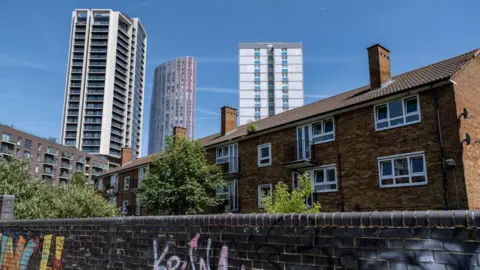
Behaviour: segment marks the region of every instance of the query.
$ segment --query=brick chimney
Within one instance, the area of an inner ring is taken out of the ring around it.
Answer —
[[[233,130],[237,127],[237,110],[233,108],[227,106],[223,106],[221,109],[221,135],[224,135],[229,132]]]
[[[173,136],[186,136],[186,128],[178,126],[175,126],[173,129]]]
[[[123,166],[129,162],[131,162],[133,157],[133,152],[131,148],[129,147],[123,147],[121,150],[121,166]]]
[[[381,87],[383,83],[387,82],[391,79],[390,58],[390,51],[381,45],[380,44],[376,44],[366,49],[368,50],[369,66],[370,81],[371,89],[376,89]]]

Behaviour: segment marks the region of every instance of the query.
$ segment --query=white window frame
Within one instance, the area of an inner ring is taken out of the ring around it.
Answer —
[[[99,190],[103,190],[104,186],[103,188],[103,178],[100,178],[98,183],[97,186],[98,191]]]
[[[145,176],[146,167],[141,167],[139,168],[138,169],[138,180],[137,189],[140,188]]]
[[[272,184],[260,184],[262,185],[258,185],[257,192],[257,200],[258,208],[261,209],[263,208],[262,199],[263,195],[262,190],[264,188],[268,188],[271,195],[272,193]]]
[[[312,141],[312,144],[318,144],[330,142],[335,140],[335,123],[334,118],[328,118],[326,119],[322,119],[321,121],[317,121],[310,124],[310,137]],[[323,133],[314,135],[313,132],[313,126],[320,123],[321,123],[322,127],[322,132]],[[333,126],[333,130],[330,132],[324,132],[325,128],[325,123],[329,121],[332,121]],[[329,135],[333,135],[333,137],[332,139],[328,139],[315,142],[314,139],[320,137],[326,136]]]
[[[422,120],[421,116],[420,99],[418,94],[416,95],[410,96],[393,100],[380,104],[374,105],[374,114],[375,130],[380,131],[399,127],[406,126],[418,123]],[[397,102],[401,100],[403,114],[401,117],[390,118],[389,106],[388,105],[393,102]],[[413,113],[409,113],[407,114],[406,110],[405,101],[416,97],[417,103],[417,112]],[[377,108],[386,106],[387,110],[387,119],[377,120]],[[409,116],[413,116],[418,114],[419,118],[418,120],[406,123],[406,118]],[[393,120],[402,119],[403,117],[403,123],[392,126],[389,122]],[[378,123],[383,123],[385,122],[389,123],[387,127],[379,128],[377,126]]]
[[[115,193],[118,192],[118,183],[119,175],[117,174],[113,175],[111,175],[110,178],[110,183],[113,188],[113,192]]]
[[[231,144],[219,147],[216,148],[216,165],[220,164],[229,163],[229,172],[232,173],[238,172],[238,168],[239,168],[238,164],[239,148],[237,143],[233,143],[235,144]],[[222,154],[219,158],[218,154],[218,150],[222,148]],[[226,149],[226,155],[223,155],[224,151],[225,147]]]
[[[129,190],[130,188],[131,182],[131,178],[130,176],[126,176],[125,178],[124,176],[124,190]]]
[[[135,214],[136,216],[140,216],[141,214],[141,206],[140,201],[137,197],[136,200]]]
[[[122,214],[128,214],[128,210],[129,202],[128,200],[123,200],[122,205]]]
[[[427,185],[428,181],[425,151],[418,151],[420,152],[415,152],[395,155],[382,157],[377,157],[378,165],[379,187],[382,188],[389,188],[411,186],[418,186]],[[395,171],[394,160],[399,159],[405,159],[405,157],[408,161],[408,175],[395,176]],[[423,157],[423,168],[425,170],[421,173],[413,173],[412,168],[411,159],[417,157]],[[392,175],[384,176],[382,174],[382,169],[381,164],[386,161],[390,161],[392,165]],[[405,183],[397,184],[395,182],[397,178],[406,178],[409,177],[409,183]],[[425,181],[421,182],[413,183],[412,181],[412,177],[425,177]],[[393,184],[386,185],[382,184],[383,179],[393,179]]]
[[[337,171],[336,164],[328,164],[330,165],[325,165],[313,168],[313,169],[309,171],[313,189],[313,193],[324,193],[337,192],[338,190],[339,183],[338,182],[338,176]],[[315,183],[315,172],[317,172],[318,171],[323,171],[325,182],[323,183]],[[327,170],[332,170],[332,168],[335,172],[335,181],[333,181],[327,182],[327,173],[326,175]],[[315,188],[321,186],[328,186],[332,184],[336,184],[336,189],[320,190],[316,191]]]
[[[271,166],[272,164],[272,150],[271,143],[268,143],[260,145],[257,148],[257,163],[258,167],[262,167]],[[265,148],[268,147],[269,151],[269,156],[267,157],[261,157],[261,149]],[[263,163],[262,165],[261,161],[265,160],[267,159],[270,161],[267,163]]]
[[[227,181],[227,191],[224,191],[223,189],[219,191],[218,189],[216,192],[216,196],[221,197],[227,197],[229,202],[229,207],[228,212],[237,212],[239,209],[238,188],[238,180],[229,180],[231,181]],[[227,209],[224,210],[227,211]]]

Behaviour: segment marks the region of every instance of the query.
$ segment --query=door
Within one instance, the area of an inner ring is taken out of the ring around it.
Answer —
[[[229,154],[230,158],[229,163],[229,171],[230,173],[234,173],[238,172],[238,144],[231,144],[233,145],[229,145]]]
[[[311,151],[310,132],[309,125],[305,125],[297,128],[297,158],[298,160],[309,159],[311,158]]]

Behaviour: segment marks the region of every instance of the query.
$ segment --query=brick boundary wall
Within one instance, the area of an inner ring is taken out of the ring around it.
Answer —
[[[369,212],[347,213],[291,214],[238,214],[182,216],[106,218],[91,219],[26,220],[0,221],[1,244],[0,264],[4,267],[17,265],[17,269],[222,269],[479,269],[480,239],[480,211],[418,211],[414,212]]]

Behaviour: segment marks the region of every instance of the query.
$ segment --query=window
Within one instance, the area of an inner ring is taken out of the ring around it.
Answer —
[[[22,137],[19,136],[17,141],[17,145],[22,145]]]
[[[313,170],[311,174],[312,181],[313,183],[314,193],[333,192],[338,190],[336,167],[335,165],[329,165],[327,166],[321,167]]]
[[[265,195],[270,195],[272,192],[272,184],[261,184],[263,185],[258,185],[258,197],[257,195],[258,208],[263,208],[263,205],[262,200]]]
[[[36,161],[38,164],[40,161],[40,154],[37,154]]]
[[[32,147],[32,141],[28,139],[25,139],[25,148],[31,149]]]
[[[122,214],[126,215],[127,213],[128,215],[128,210],[129,202],[128,200],[124,200],[122,206]]]
[[[35,169],[35,173],[39,173],[39,166],[40,165],[36,164]]]
[[[40,143],[38,143],[37,151],[42,151],[42,144]]]
[[[257,79],[258,78],[260,77],[260,73],[256,73],[258,72],[254,73],[254,75]]]
[[[262,110],[259,108],[255,108],[255,112],[260,112]]]
[[[141,204],[139,199],[137,197],[136,201],[135,214],[135,215],[140,216],[141,214]]]
[[[282,60],[287,60],[288,58],[288,56],[284,55],[283,57],[282,55]]]
[[[384,104],[375,106],[375,126],[377,131],[406,125],[420,122],[421,118],[419,104],[419,100],[418,96],[409,97],[397,100]]]
[[[11,141],[11,134],[5,133],[3,133],[2,136],[2,141],[9,142]]]
[[[257,63],[254,67],[256,68],[254,69],[260,69],[260,65],[258,64]]]
[[[260,120],[260,116],[256,116],[255,115],[254,120]]]
[[[20,155],[20,150],[18,147],[16,150],[16,157],[20,158],[20,157],[21,153]]]
[[[425,156],[424,152],[412,153],[378,158],[378,166],[380,187],[395,187],[408,186],[423,185],[427,184],[427,178]]]
[[[281,50],[282,52],[286,52],[287,50],[287,48],[282,48]]]
[[[30,159],[31,155],[32,154],[28,151],[24,151],[23,156],[24,159]]]
[[[101,178],[98,180],[97,187],[99,190],[103,190],[104,186],[103,185],[103,178]]]
[[[233,181],[228,181],[227,185],[224,187],[216,190],[216,195],[224,200],[224,212],[232,212],[237,211],[239,210],[238,205],[238,181],[236,180],[231,180]]]
[[[128,176],[124,178],[124,190],[129,190],[130,188],[130,176]]]
[[[137,188],[141,188],[141,184],[144,179],[145,175],[146,169],[145,167],[142,167],[138,169],[138,184]]]
[[[258,148],[258,167],[262,167],[269,166],[272,164],[271,155],[271,144],[269,143],[267,144],[259,145]]]
[[[229,163],[229,172],[231,173],[238,172],[238,144],[233,144],[221,147],[220,147],[216,149],[216,164],[222,164]]]
[[[284,104],[287,103],[288,103],[288,98],[283,98],[282,101]]]
[[[255,52],[259,52],[261,50],[259,48],[255,48],[254,50]]]
[[[335,139],[334,130],[334,123],[333,119],[328,119],[312,124],[312,139],[313,143],[325,142],[332,141]]]
[[[260,86],[260,82],[254,82],[255,87],[256,86]]]
[[[118,174],[116,174],[111,176],[110,177],[110,184],[113,188],[113,192],[118,192]]]
[[[255,61],[256,60],[260,60],[260,56],[254,56]]]

